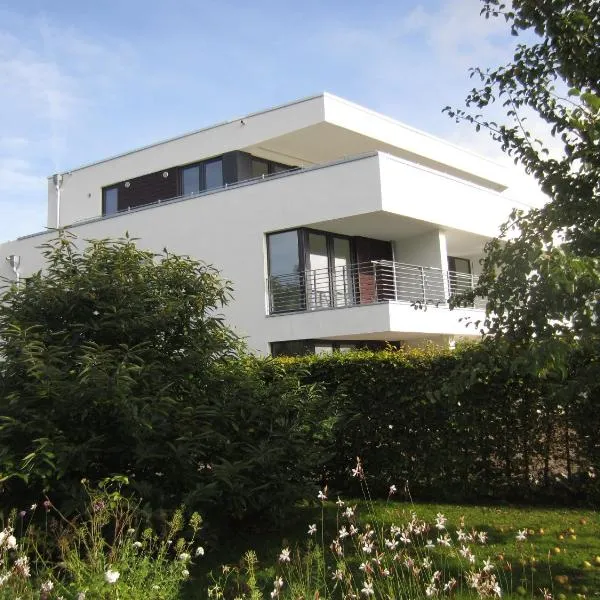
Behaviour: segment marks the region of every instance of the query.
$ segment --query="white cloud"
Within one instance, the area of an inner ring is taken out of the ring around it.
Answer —
[[[65,161],[71,147],[80,144],[79,133],[88,126],[91,115],[118,87],[135,55],[132,49],[125,43],[104,37],[101,44],[71,27],[59,25],[42,16],[21,14],[4,10],[0,14],[0,111],[4,118],[0,135],[0,191],[2,195],[2,217],[0,227],[0,240],[40,230],[45,220],[47,187],[46,178],[49,174],[66,168]]]

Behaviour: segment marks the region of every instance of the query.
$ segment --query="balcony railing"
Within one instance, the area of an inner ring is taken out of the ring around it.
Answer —
[[[325,268],[287,274],[270,276],[267,281],[269,300],[269,313],[273,314],[324,309],[340,308],[388,302],[404,302],[422,306],[447,306],[449,298],[472,290],[477,281],[474,275],[427,267],[382,260],[340,266],[330,269]],[[477,298],[471,308],[485,309],[485,300]]]

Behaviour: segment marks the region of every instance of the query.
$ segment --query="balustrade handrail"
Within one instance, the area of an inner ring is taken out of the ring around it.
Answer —
[[[450,297],[460,295],[473,290],[476,283],[475,275],[426,266],[385,260],[371,261],[269,276],[267,280],[270,314],[330,308],[337,308],[393,301],[417,303],[440,306],[446,306]],[[477,298],[472,308],[483,308],[484,302]]]

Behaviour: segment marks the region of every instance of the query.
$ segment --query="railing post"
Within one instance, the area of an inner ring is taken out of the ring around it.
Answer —
[[[422,292],[423,298],[423,302],[425,305],[427,300],[426,287],[426,279],[424,267],[420,267],[421,274]]]
[[[375,295],[374,303],[377,303],[379,300],[378,287],[377,274],[376,265],[375,261],[372,261],[373,273],[374,297]]]
[[[316,281],[317,283],[316,276],[316,270],[312,270],[313,278],[313,308],[317,308],[317,286]]]

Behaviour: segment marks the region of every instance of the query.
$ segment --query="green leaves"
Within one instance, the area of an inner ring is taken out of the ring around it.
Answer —
[[[472,302],[475,296],[487,298],[487,312],[483,329],[502,343],[507,342],[529,359],[530,371],[545,376],[553,373],[564,376],[567,367],[561,362],[574,340],[593,353],[600,339],[600,12],[594,0],[519,0],[508,11],[496,0],[482,0],[485,18],[504,16],[513,34],[523,35],[526,41],[517,45],[511,63],[492,69],[475,68],[471,71],[482,83],[466,97],[467,110],[443,109],[453,118],[487,130],[507,154],[537,180],[549,201],[543,207],[512,215],[499,238],[487,245],[482,274],[475,292],[462,300],[462,304]],[[502,100],[506,113],[506,123],[499,125],[484,118],[483,114],[495,100]],[[539,127],[546,126],[544,141],[534,140],[524,123],[524,118],[532,113],[537,116]],[[472,106],[478,110],[478,115],[467,112]]]

